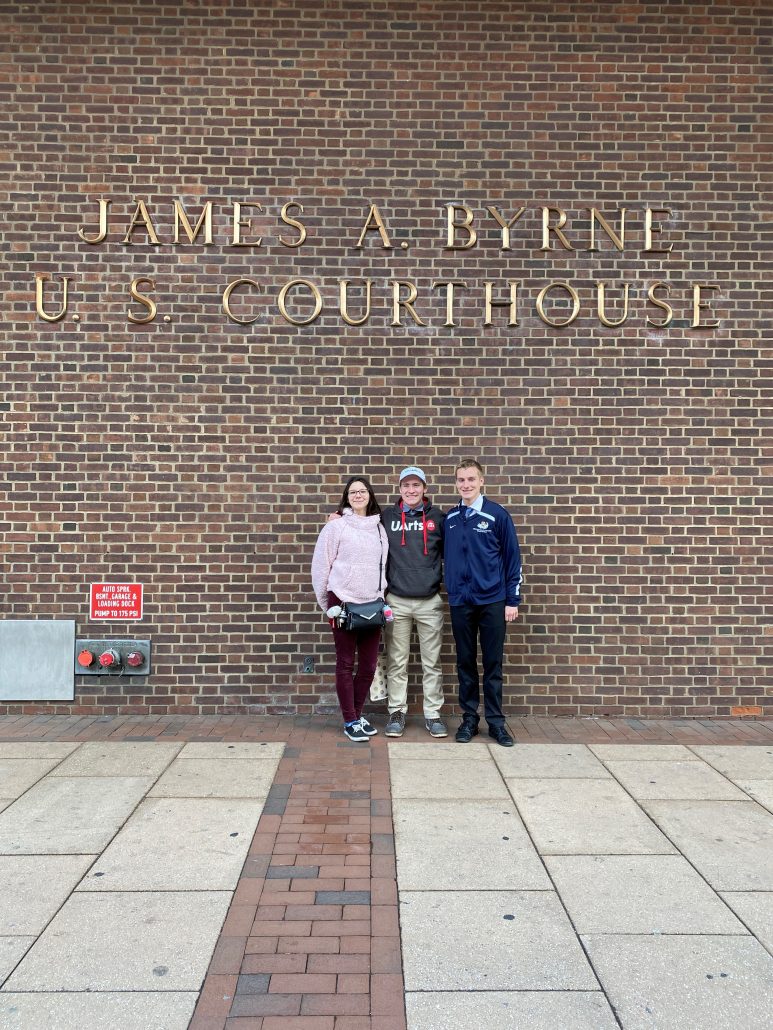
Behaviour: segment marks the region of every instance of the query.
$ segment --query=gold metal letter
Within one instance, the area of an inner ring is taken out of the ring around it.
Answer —
[[[509,300],[493,300],[493,288],[495,284],[490,281],[485,281],[485,316],[484,325],[488,326],[492,324],[492,307],[509,307],[510,311],[508,326],[514,326],[518,325],[517,316],[517,290],[521,280],[509,281],[510,292],[510,296]]]
[[[554,282],[549,284],[541,290],[537,297],[536,304],[539,317],[546,324],[552,327],[558,328],[570,325],[578,316],[580,305],[579,297],[576,290],[569,283],[558,282]],[[558,288],[566,290],[572,299],[573,307],[571,315],[565,320],[561,321],[552,320],[545,314],[544,307],[544,300],[548,292],[554,288]]]
[[[296,326],[307,325],[314,321],[319,315],[322,309],[322,297],[317,287],[311,281],[299,278],[291,280],[283,286],[278,297],[278,304],[280,312],[287,321]],[[285,300],[289,291],[300,286],[308,288],[311,292],[315,302],[314,310],[310,316],[302,319],[296,319],[289,314],[286,309]]]
[[[558,239],[564,248],[568,250],[575,249],[561,230],[566,223],[567,217],[566,212],[559,208],[543,207],[542,211],[543,229],[541,250],[551,250],[549,235],[551,231],[555,233]],[[549,223],[551,212],[558,214],[558,221],[556,226],[551,226]]]
[[[181,224],[190,243],[194,242],[203,225],[205,229],[204,238],[204,245],[212,245],[212,201],[206,201],[203,209],[194,229],[192,229],[183,205],[179,200],[174,200],[174,243],[179,244],[179,233]]]
[[[294,207],[298,209],[300,213],[304,213],[302,205],[294,201],[290,201],[283,206],[281,212],[281,220],[299,230],[301,236],[296,240],[286,240],[283,236],[278,237],[280,242],[287,247],[298,247],[303,244],[307,236],[307,231],[305,226],[299,221],[288,216],[288,210]]]
[[[146,277],[139,277],[132,280],[130,287],[131,296],[146,308],[148,313],[144,316],[139,316],[133,315],[130,311],[127,315],[128,321],[135,324],[144,324],[154,321],[157,311],[157,305],[152,299],[138,292],[138,286],[141,284],[148,284],[151,289],[155,289],[154,281]]]
[[[507,222],[495,206],[488,206],[487,209],[496,220],[502,229],[502,250],[510,250],[510,229],[526,210],[525,206],[520,207],[514,216]]]
[[[392,244],[377,206],[371,205],[367,218],[362,230],[358,241],[355,247],[361,248],[367,231],[378,231],[384,248],[392,248]]]
[[[140,224],[144,225],[149,237],[150,242],[155,245],[160,245],[160,241],[157,235],[151,219],[144,201],[139,200],[134,214],[125,237],[122,242],[125,244],[130,244],[132,235],[135,230]]]
[[[644,252],[667,253],[671,252],[674,243],[670,243],[665,247],[653,247],[653,233],[661,233],[662,229],[658,226],[653,226],[653,214],[660,214],[671,215],[671,209],[651,209],[648,207],[645,211],[645,243]]]
[[[477,243],[477,232],[471,227],[474,216],[472,211],[465,205],[447,204],[447,238],[446,249],[458,250],[471,248]],[[466,242],[458,244],[454,242],[457,229],[465,229],[468,235]],[[456,212],[464,212],[464,219],[461,223],[455,221]]]
[[[616,321],[611,319],[606,315],[605,306],[605,283],[597,280],[597,307],[599,319],[604,326],[611,327],[618,327],[624,324],[628,317],[629,283],[623,283],[624,297],[624,304],[622,317]]]
[[[417,325],[423,326],[427,324],[421,320],[413,307],[413,303],[417,296],[417,288],[412,282],[406,281],[392,280],[393,298],[393,319],[390,325],[395,326],[400,326],[399,310],[400,306],[405,307]],[[405,300],[400,300],[400,286],[408,286],[409,294]]]
[[[254,207],[262,213],[262,205],[256,202],[242,203],[235,201],[233,203],[234,210],[233,217],[233,233],[232,246],[259,246],[262,242],[262,237],[258,237],[255,241],[242,241],[240,229],[249,227],[249,221],[241,219],[241,211],[243,207]]]
[[[670,292],[670,286],[666,283],[662,281],[657,281],[651,284],[647,292],[647,297],[653,304],[667,313],[665,320],[658,322],[648,317],[647,322],[648,324],[659,328],[663,328],[669,325],[673,319],[674,312],[672,307],[667,302],[656,297],[654,294],[655,289],[663,288],[668,296]]]
[[[90,238],[86,235],[83,226],[79,229],[77,235],[85,242],[92,244],[97,244],[103,242],[106,237],[108,229],[108,207],[111,203],[111,199],[99,199],[99,229],[96,237]]]
[[[251,279],[247,278],[240,278],[229,283],[226,288],[223,295],[223,307],[226,313],[231,320],[237,323],[245,325],[250,324],[258,319],[258,315],[246,319],[240,318],[233,314],[230,305],[230,298],[232,293],[235,288],[241,285],[249,285],[259,289],[258,283]]]
[[[54,314],[50,315],[45,312],[43,306],[43,295],[44,283],[49,281],[49,275],[42,273],[35,273],[36,287],[36,310],[39,317],[48,322],[55,322],[61,320],[67,312],[68,298],[68,282],[74,277],[70,276],[62,276],[63,290],[63,298],[60,310]]]
[[[595,227],[597,222],[617,249],[622,252],[624,249],[626,208],[620,209],[620,233],[618,237],[602,214],[596,208],[591,208],[590,245],[589,250],[592,251],[600,250],[595,241]]]
[[[439,288],[445,286],[446,290],[446,321],[442,324],[446,327],[456,326],[453,318],[454,291],[456,286],[463,288],[467,287],[466,282],[458,280],[451,280],[449,281],[442,281],[433,283],[433,288]]]
[[[348,302],[347,291],[350,280],[339,280],[339,305],[340,313],[344,321],[349,325],[356,326],[364,324],[368,319],[370,315],[371,305],[371,294],[372,280],[364,279],[366,290],[366,310],[364,315],[358,319],[353,319],[348,312]]]
[[[714,320],[701,324],[700,319],[700,315],[701,311],[708,310],[709,304],[701,298],[701,290],[720,290],[719,284],[709,284],[693,283],[693,319],[691,324],[691,328],[713,328],[719,326],[719,320]]]

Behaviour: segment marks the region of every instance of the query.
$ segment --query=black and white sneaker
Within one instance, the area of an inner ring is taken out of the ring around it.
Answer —
[[[369,736],[364,730],[359,720],[358,720],[353,723],[348,725],[344,724],[344,734],[351,740],[357,742],[366,742],[369,740]]]
[[[366,735],[371,736],[376,735],[378,732],[377,728],[370,724],[368,720],[362,715],[359,720],[360,725],[362,729]]]

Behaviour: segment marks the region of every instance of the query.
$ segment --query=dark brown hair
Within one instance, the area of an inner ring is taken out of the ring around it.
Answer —
[[[348,497],[348,492],[353,482],[360,482],[367,488],[369,497],[366,512],[366,516],[381,514],[381,508],[377,501],[370,481],[366,477],[359,475],[349,477],[346,483],[343,492],[342,498],[337,510],[340,515],[345,507],[351,507]]]

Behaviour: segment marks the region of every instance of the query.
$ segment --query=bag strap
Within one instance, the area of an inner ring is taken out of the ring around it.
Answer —
[[[379,521],[378,527],[378,531],[380,547],[379,579],[379,583],[378,592],[381,593],[383,562],[383,545],[382,532],[386,533],[381,523]]]

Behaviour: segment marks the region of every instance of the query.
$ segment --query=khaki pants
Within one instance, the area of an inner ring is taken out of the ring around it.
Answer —
[[[444,604],[439,594],[428,598],[407,598],[388,593],[386,598],[394,613],[394,621],[385,626],[387,659],[388,710],[390,714],[398,711],[407,712],[407,669],[412,629],[415,623],[418,636],[423,677],[423,707],[425,719],[438,716],[444,701],[440,658],[444,613]]]

